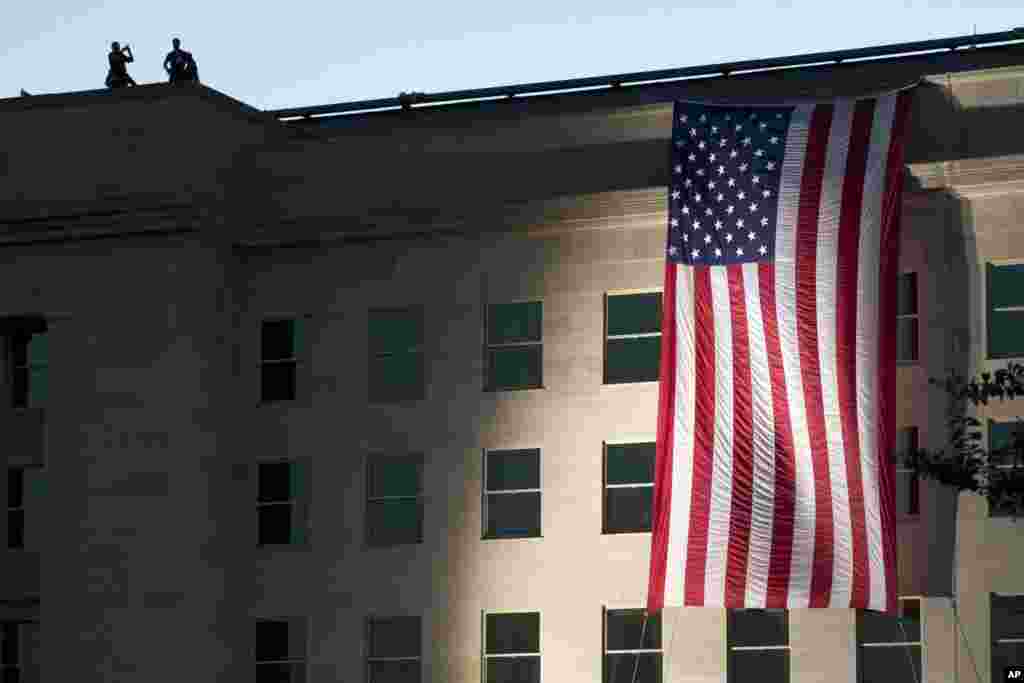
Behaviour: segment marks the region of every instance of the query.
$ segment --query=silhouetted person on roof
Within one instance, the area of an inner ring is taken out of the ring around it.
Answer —
[[[135,87],[136,83],[127,72],[126,64],[134,61],[130,47],[126,44],[122,50],[116,41],[111,44],[111,50],[108,55],[109,67],[109,71],[106,80],[106,85],[110,88],[121,88],[130,85]]]
[[[167,54],[163,65],[165,70],[169,76],[169,82],[173,83],[178,82],[198,82],[198,69],[192,54],[186,51],[180,49],[180,41],[177,37],[172,40],[173,50]]]

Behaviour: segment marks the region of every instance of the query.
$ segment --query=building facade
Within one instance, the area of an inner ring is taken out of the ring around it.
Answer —
[[[604,92],[284,122],[204,87],[143,86],[134,89],[0,100],[0,312],[5,363],[0,411],[8,523],[0,529],[0,616],[5,674],[18,681],[620,681],[648,681],[841,680],[997,680],[1003,663],[1024,663],[1024,533],[1013,519],[990,515],[986,501],[898,477],[899,586],[905,620],[896,624],[841,608],[738,614],[714,609],[668,609],[641,634],[650,541],[649,509],[657,396],[656,357],[666,222],[667,153],[674,96],[748,102],[872,93],[916,82],[903,211],[898,422],[904,442],[937,449],[945,440],[945,397],[927,383],[951,369],[972,373],[1023,356],[1024,265],[1024,51],[1010,46],[888,61],[755,74]],[[983,414],[996,440],[1021,409],[1007,402]],[[959,633],[949,597],[954,571],[959,589]]]

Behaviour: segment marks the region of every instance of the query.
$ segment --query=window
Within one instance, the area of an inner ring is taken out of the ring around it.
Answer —
[[[398,617],[370,617],[367,626],[367,683],[419,683],[422,677],[421,670],[421,618],[417,616],[402,616]]]
[[[990,358],[1010,357],[1024,355],[1024,263],[1000,265],[988,263],[986,269],[987,280],[988,332],[988,354]]]
[[[656,381],[659,374],[662,309],[662,294],[657,292],[621,295],[607,295],[606,300],[605,375],[604,382],[609,384]]]
[[[307,625],[305,619],[298,618],[288,619],[257,619],[255,627],[256,636],[254,649],[256,674],[255,679],[257,683],[306,683],[306,638]]]
[[[997,470],[992,476],[999,476],[1008,479],[1016,479],[1019,484],[1024,484],[1024,453],[1015,450],[1015,441],[1024,438],[1024,433],[1018,434],[1018,430],[1024,430],[1024,425],[1017,420],[1006,421],[1000,422],[989,420],[988,427],[988,444],[993,457],[992,461],[996,466]],[[1002,506],[997,506],[990,503],[989,517],[1002,517],[1013,516],[1015,510],[1012,503]]]
[[[651,614],[644,628],[644,609],[626,609],[624,610],[606,610],[605,615],[605,637],[604,674],[603,678],[605,683],[662,683],[662,646],[661,617],[660,613]]]
[[[898,512],[905,515],[919,515],[919,494],[920,484],[918,474],[902,463],[904,454],[916,451],[918,447],[918,428],[914,426],[900,428],[897,432],[896,448],[893,455],[895,463],[896,481],[896,500]]]
[[[487,377],[485,390],[499,391],[540,388],[542,384],[542,302],[524,302],[507,304],[493,304],[488,307],[486,331]]]
[[[788,611],[781,609],[729,609],[727,615],[728,679],[729,683],[742,683],[755,680],[761,683],[781,683],[789,681],[790,659],[788,620]]]
[[[486,614],[484,622],[484,653],[485,683],[539,683],[541,662],[540,645],[539,612],[522,613]]]
[[[424,374],[423,319],[422,308],[370,310],[368,319],[369,351],[369,400],[373,402],[387,402],[420,399],[424,398],[425,378]]]
[[[8,537],[8,547],[12,549],[23,549],[38,550],[40,543],[37,525],[44,519],[45,477],[43,467],[13,467],[8,469],[7,523]]]
[[[912,272],[899,274],[897,290],[897,362],[912,363],[918,360],[919,317],[918,310],[917,273]]]
[[[48,378],[48,359],[47,328],[45,319],[38,317],[13,317],[2,320],[3,334],[6,338],[7,354],[7,364],[10,376],[11,405],[16,408],[38,408],[46,403]]]
[[[40,680],[38,668],[39,626],[37,622],[23,621],[0,621],[0,680],[4,683],[30,683]]]
[[[296,381],[302,326],[301,321],[293,319],[278,319],[263,321],[261,335],[261,401],[265,403],[296,400]]]
[[[422,457],[417,455],[404,456],[375,456],[368,461],[366,523],[366,540],[368,546],[389,546],[423,542]]]
[[[655,443],[605,444],[605,474],[604,533],[649,532],[652,527],[651,517],[655,460]]]
[[[857,610],[856,625],[858,683],[915,683],[923,679],[921,654],[922,638],[920,611],[920,600],[916,598],[901,598],[899,602],[899,616],[895,617],[885,613],[868,610]]]
[[[308,541],[307,527],[308,515],[308,463],[295,461],[260,463],[258,467],[257,505],[258,527],[258,545],[301,545]]]
[[[1002,681],[1004,669],[1009,666],[1019,666],[1024,664],[1024,595],[1003,595],[992,593],[990,597],[992,649],[992,681]]]
[[[540,449],[491,451],[485,454],[484,509],[484,539],[536,537],[541,536]]]

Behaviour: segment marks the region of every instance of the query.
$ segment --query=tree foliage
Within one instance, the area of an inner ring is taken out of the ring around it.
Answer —
[[[903,463],[923,478],[933,480],[961,491],[969,491],[987,498],[992,511],[1010,513],[1016,519],[1024,510],[1024,422],[1018,418],[1017,427],[1007,445],[993,449],[984,449],[982,433],[983,423],[972,414],[979,406],[987,406],[990,402],[1013,400],[1024,396],[1024,365],[1012,363],[992,373],[986,371],[968,379],[952,372],[944,379],[931,379],[928,383],[942,388],[948,396],[947,422],[949,430],[949,440],[946,448],[938,451],[917,450],[901,454]]]

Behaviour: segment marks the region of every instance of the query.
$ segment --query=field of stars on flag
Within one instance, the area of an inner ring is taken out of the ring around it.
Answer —
[[[773,260],[779,191],[783,158],[792,107],[728,107],[676,102],[674,114],[669,205],[668,260],[689,265],[726,265]]]

